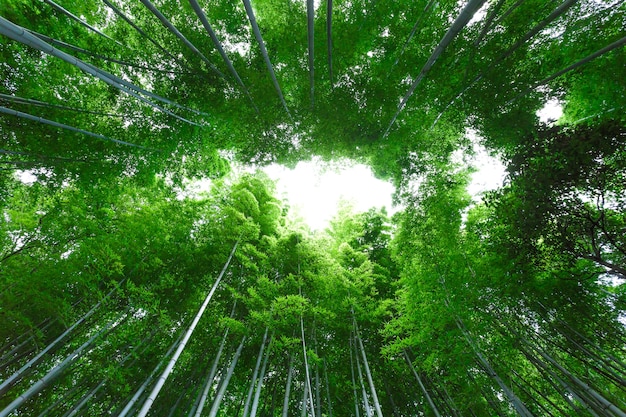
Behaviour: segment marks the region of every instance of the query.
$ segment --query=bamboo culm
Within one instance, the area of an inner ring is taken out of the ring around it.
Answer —
[[[226,53],[221,43],[217,37],[206,16],[202,9],[196,0],[189,0],[189,2],[209,35],[214,45],[220,54],[229,71],[242,89],[256,112],[258,113],[259,111],[247,89]]]
[[[327,0],[326,26],[327,38],[327,61],[328,65],[329,77],[330,84],[332,90],[334,88],[333,65],[332,52],[333,48],[332,37],[332,23],[333,5],[332,0]]]
[[[303,319],[302,314],[300,317],[301,336],[303,351],[303,358],[305,370],[305,382],[306,384],[312,411],[312,415],[313,413],[314,403],[313,398],[309,368],[308,363],[307,353],[304,330]]]
[[[130,89],[134,90],[140,92],[165,103],[181,108],[192,111],[194,110],[179,105],[168,99],[159,96],[142,89],[90,64],[88,64],[73,56],[57,49],[30,33],[25,29],[1,17],[0,18],[0,33],[10,38],[58,58],[74,66],[95,77],[117,89],[133,96],[139,98],[136,94],[131,94]],[[143,101],[164,112],[191,124],[197,125],[197,124],[174,114],[165,109],[159,107],[144,99]],[[122,88],[121,85],[125,85],[128,89]]]
[[[221,77],[224,77],[224,74],[215,67],[202,52],[199,51],[177,28],[157,9],[155,5],[148,0],[140,0],[143,5],[159,19],[164,26],[207,64],[209,68]]]
[[[402,99],[395,114],[394,114],[382,137],[385,138],[399,115],[405,107],[409,99],[413,94],[415,90],[422,80],[426,76],[437,60],[447,47],[461,30],[465,27],[476,11],[484,4],[486,0],[469,0],[468,2],[436,47],[416,78],[413,81],[408,91]]]
[[[0,106],[0,113],[7,114],[34,121],[55,127],[79,133],[88,136],[122,145],[133,147],[146,150],[154,150],[156,149],[148,148],[143,146],[120,140],[111,138],[97,133],[95,133],[71,126],[26,113]]]
[[[436,417],[441,417],[441,414],[439,412],[430,395],[426,389],[421,379],[407,353],[406,350],[403,350],[404,357],[411,370],[415,377],[425,397]]]
[[[134,29],[174,61],[178,63],[182,66],[186,66],[181,63],[177,57],[158,43],[144,31],[140,28],[131,20],[117,7],[108,0],[102,0],[107,6],[113,10],[116,15],[117,15],[125,21]]]
[[[111,329],[114,324],[118,324],[120,319],[126,314],[124,313],[115,320],[110,321],[110,322],[92,336],[78,348],[75,350],[62,361],[53,367],[48,373],[35,383],[27,390],[12,402],[0,412],[0,417],[6,417],[12,412],[43,389],[50,381],[61,374],[74,362],[83,355],[84,351],[93,344],[96,339],[103,334],[107,333]]]
[[[311,110],[313,110],[315,102],[314,95],[314,14],[315,16],[314,0],[307,0],[306,4],[307,14],[307,27],[308,49],[308,60],[309,72],[310,90]]]
[[[285,393],[283,402],[282,417],[288,417],[289,401],[290,394],[292,382],[294,362],[293,354],[291,352],[289,356],[288,372],[285,389]]]
[[[110,291],[84,315],[60,335],[43,350],[34,357],[13,374],[0,384],[0,395],[7,391],[16,381],[22,378],[27,370],[40,361],[42,357],[53,349],[79,326],[94,314],[106,300],[108,300],[114,292],[116,292],[117,288],[115,288]],[[127,279],[125,278],[120,282],[119,286]]]
[[[116,117],[123,118],[128,116],[121,114],[93,111],[68,106],[49,103],[37,100],[4,94],[0,93],[0,99],[6,100],[21,104],[31,105],[44,107],[51,108],[55,108],[77,112],[107,117]]]
[[[510,56],[520,47],[546,27],[550,23],[561,15],[574,4],[578,0],[566,0],[560,5],[548,16],[531,29],[514,44],[488,65],[486,69],[482,71],[471,80],[466,86],[462,88],[460,92],[448,102],[441,112],[439,113],[431,127],[431,129],[437,124],[439,120],[449,107],[487,74],[490,70]]]
[[[196,410],[193,417],[200,417],[205,405],[206,401],[209,391],[213,385],[214,378],[217,371],[217,369],[225,344],[229,331],[229,329],[226,329],[217,353],[215,357],[203,388],[199,402]]]
[[[362,356],[364,368],[373,399],[376,412],[378,417],[383,417],[379,401],[369,366],[366,355],[364,347],[359,332],[358,326],[353,316],[353,321],[355,332],[355,336]]]
[[[154,401],[158,395],[165,382],[171,373],[182,352],[195,329],[206,308],[218,286],[223,276],[228,268],[237,248],[239,241],[236,241],[224,266],[207,296],[186,332],[178,347],[161,376],[159,378],[155,386],[143,406],[138,415],[140,417],[145,417],[149,411]]]
[[[358,378],[360,383],[362,394],[363,404],[365,411],[365,417],[372,417],[371,408],[369,402],[365,385],[362,373],[358,346],[356,340],[354,340],[354,346],[356,361],[356,365],[358,373]]]
[[[238,360],[241,354],[244,344],[246,337],[244,336],[241,341],[233,358],[225,376],[221,382],[217,393],[210,411],[209,413],[209,417],[216,417],[218,411],[222,400],[225,394],[227,387],[232,376]]]
[[[44,0],[44,2],[77,22],[86,28],[103,37],[114,42],[118,45],[124,47],[124,45],[110,37],[81,19],[53,1],[51,0]]]
[[[273,83],[284,109],[291,120],[291,115],[288,108],[281,89],[277,79],[266,48],[255,17],[250,0],[243,0],[244,6],[254,34],[259,46],[267,68]]]
[[[257,412],[259,404],[259,400],[262,389],[267,367],[268,360],[271,353],[271,349],[273,337],[274,335],[270,336],[269,345],[266,350],[265,354],[259,375],[255,390],[254,398],[252,404],[250,412],[250,417],[256,417]]]
[[[356,417],[360,417],[360,413],[358,403],[358,399],[355,376],[354,367],[353,348],[352,337],[350,337],[350,346],[349,350],[350,354],[351,376],[351,380],[353,389],[353,393],[355,409],[355,415]]]
[[[247,395],[242,416],[244,417],[248,417],[248,413],[250,408],[251,403],[253,394],[262,360],[268,333],[269,329],[266,327],[262,342],[260,347],[255,366],[252,376],[249,389]]]

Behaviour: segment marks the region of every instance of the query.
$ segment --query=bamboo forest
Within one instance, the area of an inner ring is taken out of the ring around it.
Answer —
[[[327,417],[462,417],[565,416],[626,417],[626,4],[617,0],[0,0],[0,416]],[[297,216],[264,168],[274,163],[287,169],[309,160],[363,164],[394,187],[394,211],[377,206],[361,212],[343,203],[325,229],[313,229]],[[499,186],[475,195],[467,191],[476,169],[471,162],[480,148],[506,169]],[[563,113],[549,120],[537,116],[550,102]],[[199,180],[211,187],[191,193],[188,187]]]

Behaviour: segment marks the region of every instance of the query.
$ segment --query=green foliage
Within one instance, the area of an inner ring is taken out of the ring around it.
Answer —
[[[0,35],[0,106],[145,148],[131,147],[5,113],[0,116],[0,375],[3,382],[76,322],[70,333],[0,393],[1,410],[67,357],[74,361],[14,412],[23,415],[116,415],[146,378],[165,363],[223,270],[222,280],[153,408],[153,415],[189,415],[220,346],[225,346],[216,374],[222,379],[244,334],[246,341],[219,415],[238,415],[248,390],[266,329],[268,366],[260,396],[258,415],[279,416],[290,363],[293,367],[289,415],[302,413],[306,354],[315,402],[323,404],[320,415],[350,415],[362,404],[360,380],[351,386],[357,355],[363,373],[369,373],[385,415],[441,415],[510,416],[526,408],[531,415],[617,416],[624,407],[626,276],[626,150],[624,123],[624,43],[590,60],[586,58],[623,38],[624,3],[603,1],[553,3],[537,0],[484,2],[484,15],[465,26],[441,54],[383,137],[399,104],[464,5],[456,1],[332,1],[332,29],[328,38],[325,1],[315,11],[314,75],[309,67],[305,3],[288,0],[253,0],[255,14],[289,113],[283,110],[241,2],[199,2],[240,78],[238,83],[187,2],[159,0],[154,4],[224,76],[213,70],[139,2],[110,1],[119,12],[101,3],[58,0],[58,5],[103,32],[100,36],[46,1],[6,0],[0,6],[0,16],[98,70],[112,74],[108,84],[75,65],[33,48],[25,37]],[[262,165],[277,161],[291,166],[313,156],[326,160],[346,158],[370,164],[379,177],[394,181],[401,209],[391,220],[382,209],[357,214],[344,204],[325,232],[309,233],[305,225],[286,222],[288,207],[277,198],[273,182],[261,172],[234,175],[227,160]],[[506,185],[477,201],[466,192],[472,171],[455,162],[473,146],[475,132],[491,153],[503,156],[508,170]],[[563,103],[564,116],[553,125],[538,124],[536,113],[549,99]],[[192,179],[211,179],[211,192],[187,197],[181,190]],[[111,328],[79,356],[74,351],[109,324]],[[353,347],[357,324],[363,349]],[[30,185],[20,180],[26,173],[38,178]],[[312,98],[308,82],[311,74],[316,87]],[[363,385],[373,403],[367,376]]]

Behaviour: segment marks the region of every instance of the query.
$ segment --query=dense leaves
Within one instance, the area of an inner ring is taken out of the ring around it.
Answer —
[[[285,416],[289,415],[500,416],[624,416],[626,411],[626,290],[626,173],[624,1],[612,1],[360,1],[294,2],[290,0],[218,1],[92,2],[5,0],[0,11],[0,415]],[[288,165],[313,156],[326,160],[348,158],[370,164],[379,177],[394,181],[401,210],[390,218],[379,208],[356,214],[345,204],[325,231],[313,232],[292,217],[267,175],[231,173],[230,160],[261,165],[276,161]],[[479,197],[466,194],[473,170],[459,162],[480,144],[506,162],[508,175],[504,186]],[[557,121],[539,122],[536,113],[548,101],[562,104],[563,116]],[[212,183],[209,192],[195,193],[185,187],[193,178]]]

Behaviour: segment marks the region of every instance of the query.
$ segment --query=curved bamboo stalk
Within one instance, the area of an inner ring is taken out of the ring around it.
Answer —
[[[332,402],[330,392],[330,387],[328,377],[326,362],[325,357],[323,360],[324,377],[325,381],[326,394],[328,411],[328,417],[332,417],[333,416],[332,409]]]
[[[356,360],[356,364],[358,373],[358,378],[360,383],[362,394],[363,404],[365,411],[365,417],[372,417],[371,409],[368,398],[363,377],[363,373],[361,369],[361,361],[359,357],[359,349],[356,340],[356,335],[354,338],[354,348]]]
[[[362,356],[364,368],[374,403],[374,407],[378,417],[383,417],[380,405],[375,386],[373,380],[363,344],[360,336],[358,326],[354,317],[353,318],[353,323],[355,331],[355,337]]]
[[[401,101],[396,112],[386,129],[382,137],[384,139],[388,134],[391,128],[399,115],[405,107],[408,101],[421,81],[426,76],[442,53],[457,35],[467,24],[474,14],[482,5],[487,0],[469,0],[466,5],[438,44],[418,75],[413,81],[411,86]],[[567,0],[571,2],[576,0]]]
[[[89,50],[55,39],[32,30],[28,29],[29,32],[45,41],[58,46],[67,48],[79,53],[86,55],[109,62],[111,62],[129,67],[142,69],[147,71],[171,74],[185,74],[184,72],[178,71],[173,71],[155,68],[131,62],[125,61],[99,54]]]
[[[352,340],[352,336],[350,336],[350,346],[349,350],[350,354],[351,378],[353,392],[355,411],[355,416],[360,417],[360,413],[358,403],[357,389],[354,369],[353,346]]]
[[[115,139],[99,134],[91,132],[53,121],[37,116],[0,106],[0,113],[3,113],[27,119],[52,126],[72,131],[103,140],[127,146],[135,147],[146,150],[156,151],[156,149],[146,147],[128,142]]]
[[[178,345],[182,338],[183,334],[181,334],[175,342],[171,345],[163,356],[161,360],[142,384],[119,414],[117,414],[117,417],[125,417],[129,412],[151,382],[156,374],[163,365],[166,359]]]
[[[228,327],[225,332],[221,342],[209,373],[203,388],[199,402],[194,414],[194,417],[200,417],[202,413],[209,391],[213,385],[214,378],[217,371],[217,369],[229,331]]]
[[[209,35],[214,45],[220,54],[230,72],[244,92],[257,114],[259,111],[247,89],[226,53],[221,43],[217,37],[206,16],[202,9],[196,0],[188,0]]]
[[[305,383],[307,387],[309,397],[308,400],[310,401],[312,413],[313,414],[314,403],[312,395],[313,395],[312,391],[310,375],[307,356],[307,352],[305,338],[304,328],[303,323],[303,318],[301,314],[300,319],[301,334],[303,351],[303,356],[305,371]]]
[[[407,39],[401,48],[396,59],[390,68],[389,72],[390,74],[393,69],[398,63],[406,48],[412,39],[425,17],[431,7],[435,4],[436,0],[430,0],[425,7],[413,27]]]
[[[277,79],[261,34],[251,5],[250,0],[243,0],[244,6],[254,34],[258,43],[267,68],[273,83],[284,109],[291,119],[291,115],[289,111],[281,89]]]
[[[201,52],[169,21],[154,5],[150,0],[140,0],[142,4],[152,12],[161,22],[165,27],[181,41],[207,64],[209,68],[221,77],[224,77],[224,74],[215,67],[202,52]]]
[[[171,373],[182,352],[195,329],[206,308],[218,286],[230,263],[234,255],[240,241],[236,241],[224,266],[200,308],[186,332],[177,349],[168,364],[166,368],[159,378],[157,383],[144,403],[138,415],[140,417],[145,417],[149,411],[165,382]]]

